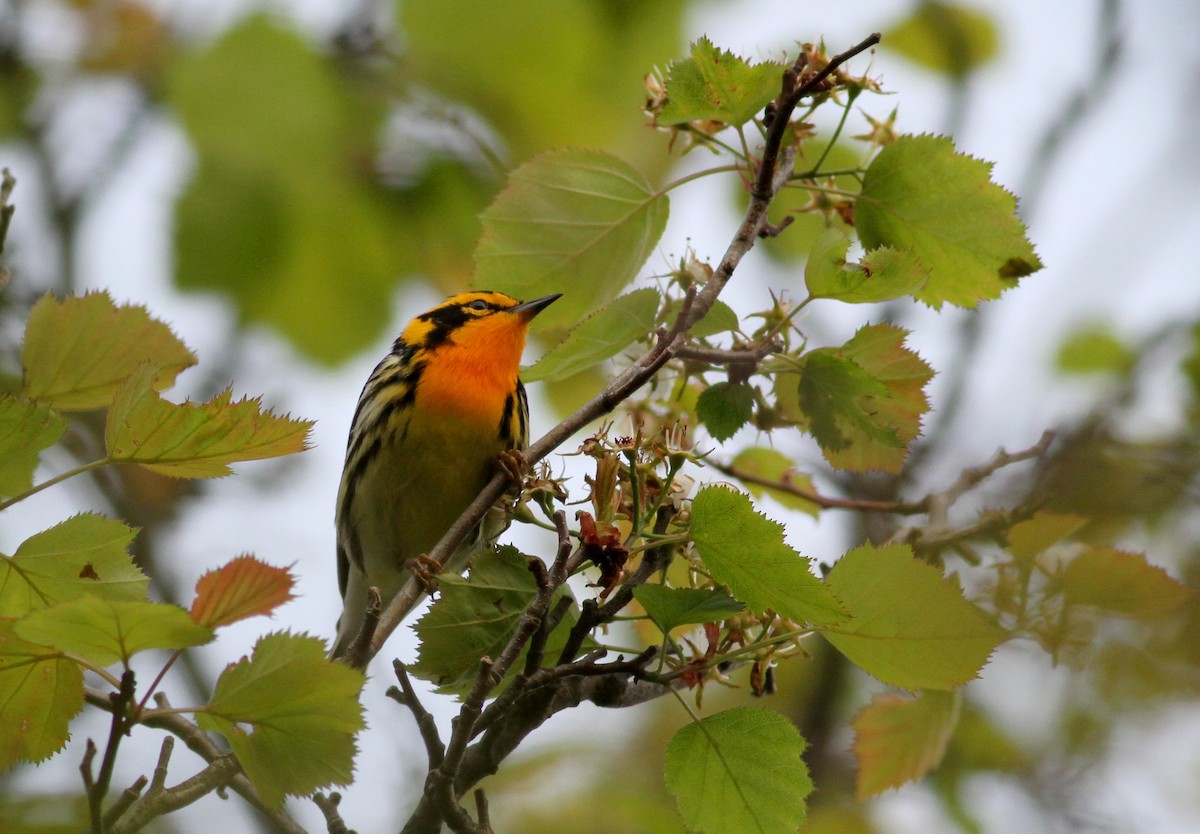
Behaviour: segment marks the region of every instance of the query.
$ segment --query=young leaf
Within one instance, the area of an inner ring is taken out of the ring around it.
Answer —
[[[716,580],[728,586],[733,595],[758,614],[769,609],[791,620],[825,625],[842,622],[847,617],[846,610],[826,585],[810,571],[809,560],[786,545],[781,525],[759,514],[745,495],[719,486],[709,486],[700,490],[693,501],[691,537],[706,568]]]
[[[78,664],[50,648],[25,641],[14,633],[12,620],[0,620],[0,773],[19,761],[40,762],[61,749],[67,740],[69,720],[82,709],[84,695],[82,670]]]
[[[979,301],[996,298],[1017,279],[1036,271],[1042,266],[1025,234],[1025,227],[1015,214],[1016,199],[989,179],[991,164],[955,152],[950,138],[924,135],[902,137],[882,150],[868,168],[855,207],[856,228],[863,245],[869,250],[882,246],[911,250],[929,273],[928,282],[913,296],[938,310],[944,302],[970,308]]]
[[[823,449],[826,458],[834,467],[856,471],[875,469],[896,473],[902,468],[909,443],[919,435],[922,415],[929,409],[923,388],[934,375],[933,371],[916,353],[903,346],[908,331],[890,324],[877,324],[863,326],[840,350],[843,355],[886,388],[886,396],[867,395],[860,403],[873,427],[890,432],[888,442],[875,443],[875,431],[861,432],[859,422],[853,422],[845,428],[850,443],[843,448]],[[890,441],[892,435],[902,443],[894,446]]]
[[[921,264],[911,252],[884,247],[875,248],[858,263],[847,263],[846,256],[850,241],[849,236],[834,229],[824,231],[812,248],[805,266],[806,285],[811,296],[851,303],[867,303],[888,301],[917,291],[925,284],[928,276]]]
[[[67,426],[66,420],[53,412],[48,405],[19,400],[8,394],[2,394],[0,398],[0,497],[7,497],[19,494],[30,489],[40,452],[54,444],[61,437]]]
[[[878,695],[851,721],[855,731],[853,750],[858,763],[857,800],[862,801],[885,790],[919,778],[939,765],[958,722],[961,705],[961,692],[925,691],[916,696],[889,694]]]
[[[307,448],[307,436],[312,423],[262,410],[260,401],[245,399],[232,403],[229,388],[204,404],[173,404],[162,399],[153,391],[154,368],[142,365],[119,392],[109,413],[106,428],[106,442],[110,458],[116,461],[141,464],[158,473],[183,478],[221,477],[231,473],[229,463],[274,457],[300,452]]]
[[[563,341],[549,350],[534,365],[522,370],[521,377],[525,382],[540,381],[560,381],[614,356],[634,342],[652,331],[660,299],[657,291],[652,288],[642,288],[617,298],[576,326]]]
[[[354,735],[365,725],[358,698],[365,679],[362,672],[325,658],[325,646],[321,639],[277,632],[259,639],[251,656],[227,667],[219,678],[210,704],[195,717],[202,728],[224,734],[246,773],[268,805],[279,807],[285,794],[304,795],[323,787],[350,783],[355,749]]]
[[[793,462],[785,455],[775,449],[760,447],[751,447],[740,452],[731,463],[735,472],[807,490],[814,490],[811,476],[795,471]],[[747,489],[754,498],[766,494],[787,508],[801,511],[816,517],[821,509],[817,504],[786,491],[743,480]]]
[[[705,36],[691,44],[691,58],[672,62],[668,69],[665,85],[668,100],[655,119],[659,125],[672,125],[695,121],[718,121],[737,127],[750,120],[779,94],[783,65],[775,63],[751,64],[730,52],[720,50]]]
[[[697,416],[715,440],[722,441],[729,439],[752,418],[755,400],[753,388],[745,383],[720,382],[706,388],[699,396],[696,406]]]
[[[1067,604],[1094,606],[1112,614],[1136,618],[1154,618],[1166,616],[1189,600],[1193,594],[1191,590],[1171,577],[1162,569],[1148,563],[1142,554],[1125,552],[1103,547],[1093,547],[1074,557],[1061,577]]]
[[[155,370],[155,386],[159,391],[171,386],[179,372],[195,364],[197,359],[163,322],[151,318],[145,308],[138,306],[116,306],[107,293],[90,293],[81,297],[70,297],[59,300],[48,294],[38,301],[29,315],[23,348],[24,390],[29,398],[49,403],[59,410],[88,410],[108,406],[124,381],[145,362]]]
[[[687,829],[708,834],[793,834],[805,819],[807,798],[814,789],[802,757],[806,742],[786,717],[768,709],[738,706],[681,727],[667,746],[664,769],[667,788],[675,797]]]
[[[496,552],[484,552],[473,558],[468,577],[444,574],[438,577],[439,597],[414,627],[420,642],[418,660],[410,669],[417,676],[437,684],[442,692],[460,692],[474,680],[482,656],[495,657],[509,641],[520,615],[537,592],[536,581],[527,566],[527,558],[513,547],[502,547]],[[547,641],[546,656],[554,656],[565,644],[566,634],[578,615],[574,607]]]
[[[667,196],[656,193],[642,176],[628,164],[604,152],[580,149],[545,152],[511,173],[507,186],[480,218],[484,229],[477,248],[474,285],[509,293],[512,297],[530,299],[554,292],[564,292],[564,297],[536,318],[538,330],[569,327],[614,298],[633,279],[654,248],[667,222],[668,204]]]
[[[853,617],[846,623],[822,630],[828,640],[850,660],[881,681],[905,689],[951,689],[974,678],[1007,633],[992,622],[932,565],[914,558],[908,545],[891,545],[878,548],[866,544],[844,555],[828,574],[827,583]]]
[[[141,600],[146,598],[148,579],[134,564],[127,549],[136,534],[135,530],[118,521],[94,514],[79,514],[32,536],[21,544],[11,558],[0,553],[0,617],[21,617],[30,612],[89,594],[112,600]]]
[[[17,635],[30,642],[52,646],[90,661],[100,666],[108,666],[120,661],[127,663],[132,655],[148,649],[180,649],[203,644],[214,639],[212,630],[195,623],[186,611],[172,604],[143,601],[117,601],[85,596],[35,611],[15,624]]]
[[[643,584],[634,589],[634,597],[663,632],[667,633],[679,626],[721,621],[740,612],[745,608],[744,604],[732,598],[722,591],[715,589],[674,588],[661,585]]]
[[[269,614],[277,607],[294,598],[294,579],[289,570],[268,565],[246,554],[236,558],[222,567],[205,573],[196,583],[196,595],[190,611],[193,620],[206,627],[215,628],[257,615]]]

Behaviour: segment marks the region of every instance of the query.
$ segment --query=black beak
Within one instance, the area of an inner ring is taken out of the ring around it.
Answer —
[[[520,315],[527,320],[530,320],[548,306],[562,296],[562,293],[556,293],[533,300],[521,303],[514,307],[509,308],[509,312]]]

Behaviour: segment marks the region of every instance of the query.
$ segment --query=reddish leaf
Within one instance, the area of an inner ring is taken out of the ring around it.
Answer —
[[[222,567],[204,574],[197,582],[195,599],[190,612],[193,619],[199,624],[214,628],[254,616],[270,614],[275,608],[294,598],[292,591],[294,580],[289,570],[268,565],[251,556],[238,557]]]

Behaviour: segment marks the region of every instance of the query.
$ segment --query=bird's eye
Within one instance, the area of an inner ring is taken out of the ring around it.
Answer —
[[[467,305],[468,308],[479,311],[485,311],[489,309],[489,306],[487,302],[481,299],[478,299],[471,302]]]

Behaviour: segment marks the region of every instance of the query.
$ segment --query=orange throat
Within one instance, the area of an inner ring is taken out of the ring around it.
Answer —
[[[526,332],[525,322],[505,315],[470,323],[451,336],[450,340],[436,349],[422,375],[418,388],[417,407],[437,413],[441,418],[473,423],[488,429],[499,426],[507,398],[515,391]]]

